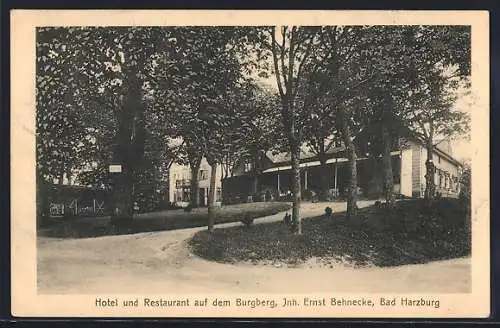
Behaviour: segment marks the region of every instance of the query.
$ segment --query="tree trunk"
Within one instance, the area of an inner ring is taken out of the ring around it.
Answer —
[[[132,219],[133,215],[133,183],[132,174],[128,167],[122,167],[122,173],[110,173],[114,175],[114,185],[112,198],[114,206],[114,212],[113,210],[111,221],[118,224],[126,221]]]
[[[209,163],[211,167],[210,185],[209,189],[208,200],[208,229],[209,231],[213,231],[215,222],[215,215],[216,187],[216,182],[217,164],[215,163]]]
[[[347,217],[354,217],[357,213],[357,170],[356,155],[353,143],[351,141],[351,145],[348,146],[348,158],[349,162],[350,174],[348,189],[347,210]]]
[[[296,60],[295,54],[297,50],[295,45],[297,34],[295,25],[290,29],[290,41],[288,49],[288,70],[284,68],[285,52],[282,48],[279,55],[276,45],[276,37],[275,35],[276,27],[274,27],[271,33],[272,43],[272,51],[274,67],[279,92],[281,100],[281,116],[283,121],[284,129],[286,135],[289,143],[291,154],[292,178],[293,207],[292,212],[292,219],[297,235],[302,233],[300,208],[301,200],[300,167],[300,141],[299,136],[295,122],[294,103],[295,93],[294,78],[299,79],[299,76],[294,77],[294,64]],[[282,66],[281,73],[279,67],[279,57],[281,58]],[[299,67],[307,59],[304,56]],[[284,83],[283,84],[279,75],[283,76]],[[286,26],[283,31],[286,31]]]
[[[323,201],[328,201],[328,192],[330,185],[330,181],[325,177],[330,176],[328,171],[329,169],[326,163],[326,159],[320,159],[320,168],[322,173],[322,177],[320,181],[321,190],[320,191],[320,200]]]
[[[391,137],[385,121],[382,125],[383,152],[383,158],[384,186],[384,191],[385,199],[387,204],[387,208],[391,209],[394,208],[395,202],[394,191],[394,183],[392,166],[391,155]]]
[[[66,177],[69,185],[70,184],[71,186],[72,182],[72,174],[71,170],[68,169],[67,173],[66,171]]]
[[[111,198],[113,203],[112,223],[125,222],[132,219],[133,209],[133,189],[136,171],[141,164],[144,154],[144,107],[142,101],[142,97],[141,84],[137,76],[137,70],[128,68],[126,73],[127,75],[127,89],[124,102],[121,109],[118,114],[118,130],[115,141],[115,148],[113,154],[113,164],[118,164],[122,166],[122,173],[112,173],[114,183],[113,194]]]
[[[435,166],[433,162],[433,150],[432,139],[427,141],[426,146],[427,151],[426,168],[426,172],[425,176],[426,182],[426,186],[424,196],[424,198],[431,201],[434,199],[436,190],[435,181],[435,170],[436,172]]]
[[[256,199],[258,192],[258,173],[259,175],[257,164],[258,166],[258,155],[257,155],[253,157],[253,165],[252,169],[253,177],[253,187],[252,185],[253,198],[252,196],[253,201],[256,201]]]
[[[299,143],[295,140],[293,140],[291,150],[292,177],[293,181],[292,182],[293,203],[292,216],[293,221],[296,226],[296,233],[300,235],[302,233],[301,220],[301,188],[300,165],[300,148]]]
[[[39,173],[37,168],[37,175],[36,186],[37,191],[36,195],[37,203],[37,228],[44,224],[44,221],[48,215],[49,209],[49,187],[50,187],[41,174]]]
[[[190,192],[190,205],[193,209],[198,207],[200,203],[199,186],[199,172],[200,164],[199,161],[197,165],[191,166],[191,171]]]
[[[349,169],[350,169],[350,174],[348,184],[347,207],[347,218],[351,217],[356,216],[357,212],[357,172],[356,153],[351,128],[348,123],[346,119],[346,115],[343,109],[340,109],[341,115],[341,120],[342,130],[347,152]]]
[[[61,186],[64,184],[64,170],[62,170],[59,175],[58,180],[58,185]]]
[[[375,154],[371,153],[369,157],[368,162],[370,166],[370,179],[368,185],[368,196],[371,197],[379,198],[383,192],[381,188],[383,184],[381,177],[380,170],[379,160]]]

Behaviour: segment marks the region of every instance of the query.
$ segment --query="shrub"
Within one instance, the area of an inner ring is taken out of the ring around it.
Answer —
[[[39,232],[42,236],[65,238],[80,238],[122,234],[147,232],[199,227],[206,226],[208,218],[206,209],[187,213],[180,211],[163,211],[137,215],[134,219],[124,220],[116,218],[112,220],[108,217],[96,218],[80,218],[73,220],[54,219],[52,223],[44,230]],[[273,202],[266,202],[264,203],[256,203],[225,206],[217,210],[216,224],[234,222],[243,222],[241,218],[248,218],[251,225],[253,223],[253,219],[276,214],[290,209],[290,205],[285,203]]]
[[[325,210],[325,216],[327,217],[331,217],[333,213],[333,211],[331,207],[326,207]]]
[[[383,267],[420,263],[466,256],[470,256],[470,234],[465,229],[460,205],[458,199],[443,199],[434,203],[435,207],[428,209],[425,200],[417,200],[397,202],[393,211],[397,219],[382,221],[388,217],[387,213],[373,208],[363,208],[359,210],[359,215],[349,220],[343,220],[343,213],[335,213],[331,216],[337,219],[336,224],[332,225],[332,219],[324,216],[304,219],[302,223],[302,235],[293,235],[288,232],[297,229],[289,213],[287,216],[288,225],[285,227],[282,222],[273,222],[256,225],[251,230],[245,231],[239,227],[231,227],[218,229],[212,233],[201,231],[195,234],[190,242],[194,254],[206,259],[227,263],[244,262],[249,260],[266,265],[281,265],[286,266],[293,263],[303,263],[311,259],[319,260],[323,263],[335,266],[340,262],[355,266],[373,265]]]
[[[471,199],[471,175],[470,168],[466,167],[460,179],[460,189],[459,198],[460,202],[464,209],[469,210]]]
[[[252,226],[254,219],[254,218],[248,216],[244,216],[240,221],[244,224],[243,225],[248,228]]]

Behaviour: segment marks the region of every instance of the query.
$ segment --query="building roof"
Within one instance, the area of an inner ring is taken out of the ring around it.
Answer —
[[[276,152],[268,151],[266,154],[267,158],[274,164],[278,164],[289,163],[291,160],[291,154],[289,151],[285,152]],[[306,144],[302,144],[300,151],[300,160],[302,161],[304,160],[317,159],[317,154],[310,149]],[[339,154],[346,149],[343,145],[340,147],[332,147],[326,151],[327,155]]]
[[[440,156],[446,159],[457,166],[463,166],[460,162],[453,157],[450,143],[446,140],[434,146],[435,152]],[[273,163],[272,167],[286,165],[291,163],[291,152],[276,152],[268,151],[266,154],[267,158]],[[305,143],[301,145],[300,162],[311,164],[319,159],[315,152],[313,152]],[[407,126],[401,125],[404,130],[401,136],[409,137],[422,146],[425,147],[425,143],[412,131]],[[325,151],[329,158],[344,158],[338,156],[343,154],[345,150],[345,145],[340,147],[333,147]]]
[[[456,165],[461,167],[463,165],[458,160],[453,157],[451,145],[449,139],[444,139],[437,144],[433,146],[435,152],[440,156],[446,159],[452,163]],[[408,136],[410,136],[415,142],[419,143],[422,147],[426,147],[425,142],[419,136],[406,126],[402,126],[406,131]]]

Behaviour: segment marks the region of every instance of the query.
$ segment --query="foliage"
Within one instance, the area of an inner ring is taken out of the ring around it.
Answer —
[[[154,63],[155,52],[168,52],[167,31],[159,28],[75,28],[39,28],[37,36],[37,131],[38,166],[44,174],[52,177],[61,170],[94,170],[96,164],[99,171],[111,160],[114,151],[120,111],[126,100],[127,86],[131,71],[137,71],[143,86],[148,84],[151,71],[148,63]],[[163,103],[171,102],[172,97],[163,97]],[[61,129],[52,129],[55,123]],[[85,183],[87,179],[82,177],[81,182]]]
[[[392,26],[346,27],[324,27],[323,39],[314,52],[322,59],[304,66],[303,87],[298,93],[304,106],[299,112],[303,125],[301,131],[310,148],[324,161],[326,152],[332,147],[339,134],[349,130],[350,138],[356,138],[361,130],[366,137],[370,135],[371,139],[355,141],[358,151],[368,148],[361,142],[370,142],[369,152],[371,156],[389,153],[390,141],[397,136],[397,124],[409,127],[424,140],[433,139],[436,135],[447,137],[464,133],[468,127],[468,117],[462,112],[454,110],[453,106],[456,98],[456,89],[460,82],[467,86],[467,76],[470,72],[470,30],[466,27]],[[384,167],[385,176],[392,181],[391,167]],[[423,125],[432,122],[433,131],[426,131]],[[392,187],[388,185],[388,192],[392,194]],[[390,165],[390,160],[386,160],[384,165]],[[328,124],[333,121],[338,124]]]
[[[37,29],[36,123],[37,143],[37,175],[42,182],[75,178],[77,183],[108,189],[112,183],[107,168],[111,161],[123,162],[131,173],[126,194],[136,193],[152,205],[166,180],[170,166],[175,162],[191,165],[195,169],[204,155],[211,164],[218,163],[226,166],[225,176],[241,160],[260,161],[268,150],[286,150],[292,154],[294,171],[294,217],[300,218],[300,169],[298,165],[301,145],[307,144],[322,160],[340,138],[348,148],[354,170],[357,156],[368,148],[373,157],[384,153],[387,140],[379,137],[388,131],[394,137],[393,122],[407,127],[431,147],[441,139],[468,132],[469,117],[454,107],[458,87],[468,89],[470,82],[470,26],[283,26],[279,27],[63,27],[46,27]],[[276,80],[277,92],[258,84],[256,78],[272,76]],[[355,210],[355,195],[349,202]],[[357,139],[361,133],[371,138]],[[255,175],[260,169],[254,164]],[[370,142],[370,148],[360,144]]]
[[[245,161],[252,163],[252,167],[257,174],[266,152],[279,149],[282,144],[281,124],[276,109],[279,108],[279,101],[277,93],[268,87],[257,84],[252,81],[249,81],[234,91],[234,107],[238,112],[231,121],[232,123],[230,128],[225,136],[223,152],[223,163],[227,165],[229,170],[236,165]]]
[[[470,234],[466,229],[458,200],[444,199],[439,202],[434,210],[427,213],[423,201],[406,201],[398,202],[394,210],[394,218],[386,220],[387,212],[383,209],[376,209],[372,207],[361,209],[358,216],[349,220],[344,220],[344,214],[338,213],[329,218],[323,216],[304,219],[303,224],[303,235],[292,235],[281,222],[256,224],[250,231],[237,226],[216,230],[212,235],[202,231],[195,234],[189,242],[195,254],[206,259],[226,263],[250,262],[256,264],[280,266],[307,264],[328,266],[332,268],[339,265],[358,266],[376,266],[383,267],[419,263],[461,257],[470,254]]]
[[[252,225],[254,221],[254,218],[246,216],[245,214],[241,220],[242,223],[245,227],[250,228]]]
[[[260,44],[262,49],[266,49],[265,56],[272,58],[273,66],[281,103],[280,111],[284,129],[283,130],[291,156],[292,176],[293,212],[292,210],[293,223],[296,225],[296,232],[301,235],[301,226],[300,203],[301,199],[300,180],[300,154],[301,136],[297,112],[298,102],[297,96],[303,73],[303,67],[314,58],[315,49],[319,43],[321,27],[287,26],[280,26],[279,33],[276,27],[261,30],[257,34],[260,38]]]
[[[459,196],[460,202],[462,205],[466,210],[470,210],[471,202],[471,170],[470,166],[466,165],[465,166],[461,174],[460,179],[460,191]]]

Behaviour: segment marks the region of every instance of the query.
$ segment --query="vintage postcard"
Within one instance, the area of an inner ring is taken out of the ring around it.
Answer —
[[[98,10],[12,10],[11,15],[11,83],[12,315],[20,317],[315,317],[409,318],[486,317],[490,315],[489,184],[489,23],[488,11],[454,11]]]

